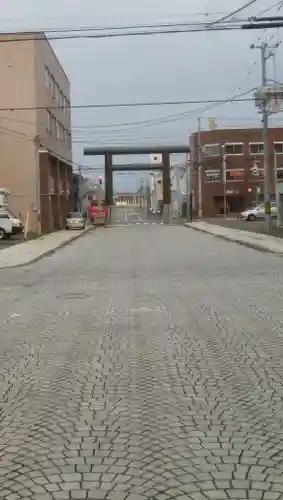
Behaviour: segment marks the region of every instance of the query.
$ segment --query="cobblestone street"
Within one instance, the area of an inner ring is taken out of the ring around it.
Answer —
[[[281,258],[246,248],[183,227],[153,226],[149,225],[97,229],[49,257],[27,267],[0,271],[1,352],[0,357],[0,500],[65,500],[69,499],[144,500],[149,499],[162,500],[283,499],[283,271]]]

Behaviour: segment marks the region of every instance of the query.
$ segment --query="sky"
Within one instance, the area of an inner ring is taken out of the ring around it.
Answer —
[[[250,49],[250,44],[268,40],[272,43],[281,41],[283,30],[273,30],[268,32],[252,30],[164,35],[102,39],[56,40],[51,43],[71,82],[72,105],[119,103],[125,102],[229,99],[239,92],[245,92],[260,85],[261,78],[260,51]],[[213,106],[208,110],[203,112],[203,105],[193,104],[151,107],[125,108],[84,109],[72,110],[73,160],[81,165],[102,166],[102,158],[83,157],[83,147],[106,145],[187,144],[189,135],[196,130],[199,116],[202,128],[208,128],[208,117],[215,117],[217,125],[224,127],[260,126],[260,118],[252,101]],[[98,0],[51,0],[47,2],[31,0],[0,0],[1,13],[0,30],[20,30],[114,26],[118,25],[200,21],[215,20],[245,4],[247,0],[213,0],[199,0],[195,2],[187,0]],[[255,4],[238,15],[241,20],[268,10],[265,15],[276,14],[276,0],[258,0]],[[269,79],[283,80],[282,45],[277,50],[275,65],[272,57],[269,62]],[[129,175],[117,179],[117,190],[135,189],[145,174]],[[115,158],[115,162],[148,161],[141,157]],[[282,114],[270,118],[271,124],[282,125]],[[173,162],[183,161],[183,158],[173,158]],[[124,125],[132,122],[143,122],[138,124]],[[158,119],[163,119],[163,123],[158,123]],[[283,15],[283,7],[279,13]]]

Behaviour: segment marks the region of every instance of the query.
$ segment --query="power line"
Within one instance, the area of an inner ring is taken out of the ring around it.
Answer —
[[[278,1],[270,7],[262,10],[257,14],[257,17],[265,14],[271,11],[272,10],[277,8],[277,12],[281,9],[283,2],[283,0],[279,0],[281,1]]]
[[[164,22],[144,24],[115,25],[113,26],[84,26],[73,28],[56,28],[38,29],[32,32],[40,37],[47,33],[53,33],[57,34],[72,33],[70,34],[89,32],[114,31],[131,30],[161,28],[170,28],[197,26],[201,26],[203,27],[210,26],[210,22],[197,21],[191,22],[187,22],[175,21],[173,22]],[[247,18],[242,19],[236,19],[227,21],[233,23],[238,22],[247,22]],[[9,31],[5,33],[9,35]]]
[[[148,36],[166,34],[175,34],[211,31],[223,31],[242,30],[242,23],[235,24],[230,26],[225,25],[212,28],[201,23],[190,24],[190,26],[182,28],[175,28],[145,30],[113,32],[95,33],[78,33],[62,35],[52,35],[47,37],[43,34],[38,33],[38,34],[27,35],[23,34],[16,35],[12,34],[8,39],[9,34],[7,33],[3,34],[8,38],[1,38],[0,43],[6,43],[21,42],[47,40],[51,41],[54,40],[90,39],[97,39],[134,36]]]
[[[128,28],[132,28],[141,27],[143,28],[152,26],[152,24],[145,23],[145,24],[118,25],[112,27],[106,26],[80,26],[79,28],[75,27],[64,27],[44,28],[46,27],[37,28],[37,32],[53,33],[58,32],[68,32],[94,30],[124,29]],[[225,16],[228,12],[209,11],[205,11],[203,12],[197,12],[169,14],[170,15],[166,17],[185,17],[189,19],[197,17],[221,16]],[[14,26],[14,20],[8,19],[4,20],[2,19],[1,23],[12,23]],[[22,28],[21,31],[29,32],[34,30],[28,28]],[[167,25],[169,23],[156,23],[157,26]],[[71,17],[65,17],[64,15],[64,19],[74,19]],[[76,22],[79,20],[77,16],[75,16]],[[8,32],[6,29],[3,33]],[[179,23],[176,20],[175,23]]]
[[[140,102],[138,101],[134,102],[114,103],[110,103],[98,104],[98,103],[79,105],[70,105],[68,109],[92,109],[121,108],[144,107],[174,106],[180,105],[191,104],[218,104],[216,103],[222,104],[227,102],[227,99],[206,99],[204,100],[187,100],[165,101],[148,101]],[[24,111],[47,110],[62,109],[62,106],[39,106],[21,107],[17,107],[9,106],[11,107],[0,108],[0,112],[15,111]],[[236,102],[249,102],[254,100],[251,98],[240,98],[233,101]]]
[[[166,115],[164,117],[142,120],[137,121],[123,122],[114,124],[100,125],[88,125],[74,126],[73,130],[87,131],[91,129],[104,129],[108,130],[110,128],[119,129],[122,127],[132,127],[136,125],[157,125],[163,122],[163,121],[168,122],[177,120],[183,117],[186,117],[200,111],[198,110],[190,110],[185,112]],[[38,122],[17,119],[6,116],[0,115],[0,118],[13,122],[34,125]],[[237,98],[243,96],[255,90],[255,88],[250,89],[250,90],[237,94]],[[235,95],[233,97],[220,102],[220,104],[223,104],[231,102],[235,102]],[[46,124],[38,124],[45,128],[46,128]],[[251,74],[251,70],[246,78]],[[216,101],[212,101],[213,103]]]
[[[247,3],[235,10],[234,10],[228,14],[225,15],[221,17],[217,20],[210,24],[209,26],[212,26],[221,22],[226,21],[233,16],[234,16],[239,13],[256,3],[259,0],[249,0]]]

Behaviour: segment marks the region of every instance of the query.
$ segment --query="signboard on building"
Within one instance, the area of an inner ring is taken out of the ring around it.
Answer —
[[[244,169],[229,169],[231,170],[226,170],[226,181],[243,181],[245,177],[245,174]]]
[[[205,183],[221,182],[220,181],[220,179],[221,175],[220,170],[206,170],[205,173]]]

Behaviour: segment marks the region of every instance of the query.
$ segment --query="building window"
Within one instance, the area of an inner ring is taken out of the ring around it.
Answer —
[[[274,142],[274,150],[276,154],[283,154],[283,142]]]
[[[221,149],[220,144],[205,144],[202,149],[203,149],[203,154],[208,157],[219,156],[220,156],[220,153]]]
[[[283,168],[281,167],[279,168],[277,168],[276,173],[277,180],[278,180],[282,181],[283,177]]]
[[[48,90],[50,87],[50,73],[47,67],[45,67],[45,86]]]
[[[250,155],[260,155],[264,154],[264,143],[262,142],[257,143],[253,142],[255,143],[249,143],[249,151]]]
[[[66,110],[67,114],[69,114],[70,108],[70,103],[66,98]]]
[[[60,124],[60,140],[63,141],[64,141],[64,126],[63,128],[62,124]]]
[[[56,138],[60,140],[60,122],[59,124],[58,120],[56,120]]]
[[[60,92],[60,99],[59,103],[61,108],[64,108],[64,96],[61,90]]]
[[[220,170],[206,170],[205,173],[205,182],[207,183],[211,183],[220,182],[220,179],[221,175]]]
[[[224,146],[224,150],[226,155],[243,155],[244,153],[244,144],[242,143],[226,143]]]
[[[56,97],[56,84],[55,80],[51,75],[51,94],[53,99],[57,98]]]
[[[56,102],[60,103],[59,102],[60,100],[60,89],[57,83],[55,81],[55,96]]]
[[[53,115],[52,117],[52,126],[51,128],[52,134],[55,138],[57,134],[57,127],[56,123],[57,123],[56,119]]]
[[[47,110],[46,115],[47,113],[47,130],[50,134],[52,131],[52,116],[50,112],[50,111]]]

